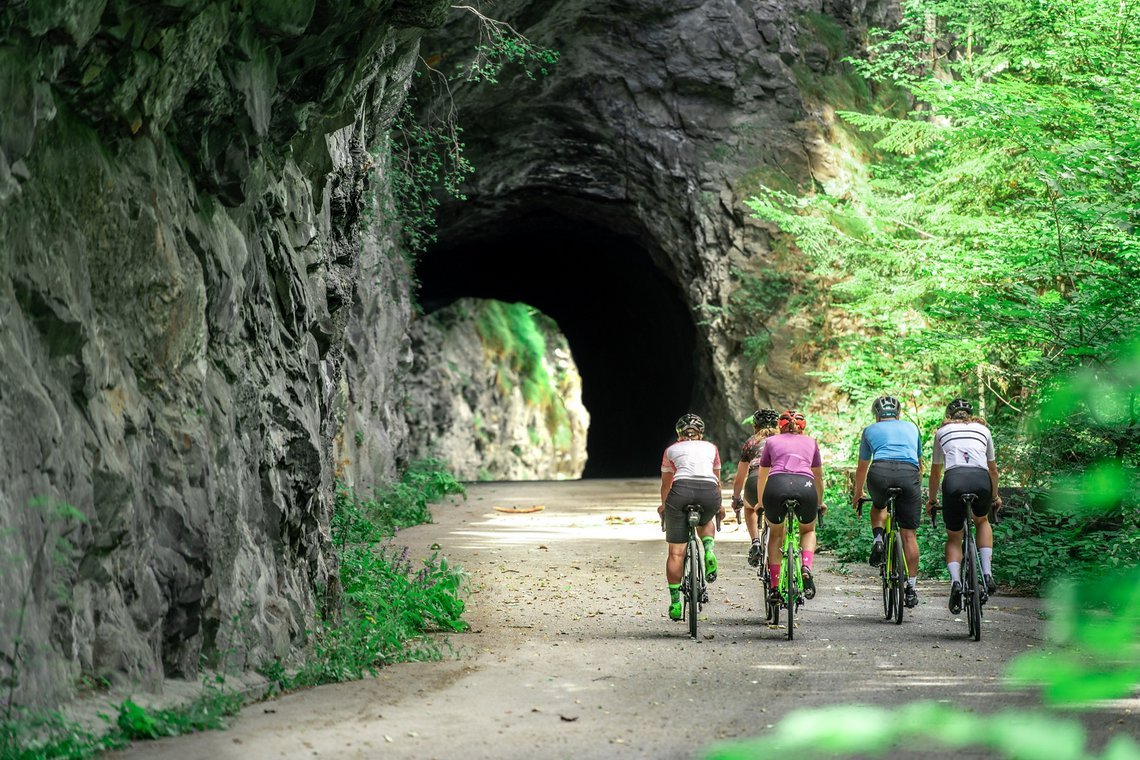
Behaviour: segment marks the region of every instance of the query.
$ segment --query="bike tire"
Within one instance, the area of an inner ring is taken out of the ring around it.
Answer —
[[[895,530],[891,547],[894,554],[892,565],[892,577],[894,612],[894,624],[901,624],[904,614],[904,608],[903,599],[906,580],[903,569],[904,557],[901,535]]]
[[[788,552],[785,558],[784,572],[787,573],[787,612],[786,623],[788,640],[794,640],[794,627],[795,609],[799,593],[798,575],[795,571],[795,563],[799,560],[795,552]]]
[[[977,564],[976,548],[971,536],[966,542],[965,563],[966,592],[968,596],[968,603],[967,614],[969,626],[969,633],[975,642],[980,641],[981,637],[981,627],[980,612],[981,602]]]
[[[701,580],[700,565],[701,557],[695,541],[690,540],[688,552],[689,556],[689,566],[690,580],[688,592],[688,613],[689,633],[693,641],[697,639],[698,614],[700,607]]]
[[[887,568],[888,564],[880,565],[880,575],[882,590],[883,616],[885,620],[890,620],[893,614],[893,595],[891,592]]]

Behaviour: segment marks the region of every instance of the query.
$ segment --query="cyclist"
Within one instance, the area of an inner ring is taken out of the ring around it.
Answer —
[[[665,450],[661,463],[661,503],[656,511],[664,516],[668,549],[666,572],[670,601],[668,616],[675,621],[683,617],[680,589],[688,533],[686,505],[699,504],[701,509],[698,532],[704,544],[706,577],[709,583],[716,581],[718,565],[714,550],[715,525],[712,521],[718,514],[723,518],[720,483],[721,462],[717,446],[703,439],[705,424],[696,414],[684,414],[675,424],[677,440]]]
[[[966,508],[961,494],[972,493],[978,496],[975,506],[976,541],[986,592],[992,595],[997,589],[992,576],[993,532],[988,520],[991,503],[999,511],[1003,503],[998,493],[998,473],[992,435],[983,418],[973,415],[973,407],[966,399],[957,398],[947,406],[945,418],[934,437],[927,507],[928,514],[933,512],[941,478],[944,523],[947,531],[945,555],[951,582],[949,609],[954,614],[961,612],[962,598],[961,572],[962,544]]]
[[[778,413],[773,409],[759,409],[747,419],[753,427],[753,435],[748,438],[743,447],[734,482],[732,502],[734,509],[744,508],[744,521],[751,540],[751,546],[748,556],[748,564],[753,567],[757,567],[762,553],[758,512],[759,502],[757,491],[757,481],[760,455],[765,439],[777,433]]]
[[[780,575],[780,548],[784,539],[785,501],[793,498],[797,503],[796,514],[800,522],[800,539],[805,598],[814,598],[816,590],[811,571],[816,544],[815,523],[817,515],[827,511],[823,501],[823,483],[820,451],[816,441],[804,433],[806,422],[804,415],[793,409],[781,413],[777,421],[779,434],[767,438],[760,456],[757,488],[766,519],[771,527],[768,549],[770,578],[769,599],[774,603],[779,603],[778,583]]]
[[[919,552],[916,533],[921,517],[921,444],[919,430],[914,423],[899,419],[901,406],[897,398],[885,394],[872,403],[872,413],[876,421],[862,430],[857,468],[855,473],[853,504],[857,507],[866,485],[872,499],[871,519],[873,538],[869,561],[876,568],[884,562],[884,548],[887,489],[894,487],[903,489],[896,500],[896,521],[903,543],[903,549],[909,574],[904,591],[904,605],[910,609],[918,604],[916,586]]]

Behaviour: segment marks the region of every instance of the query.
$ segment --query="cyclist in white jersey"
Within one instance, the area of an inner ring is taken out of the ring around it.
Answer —
[[[992,436],[984,420],[973,415],[972,405],[964,399],[956,399],[948,405],[943,423],[935,433],[928,494],[927,511],[933,513],[941,477],[944,522],[947,532],[945,553],[947,568],[951,577],[949,608],[954,615],[961,611],[962,594],[961,575],[962,550],[961,545],[966,512],[962,494],[973,493],[978,497],[974,505],[977,547],[987,593],[992,594],[997,590],[992,574],[993,532],[988,520],[991,504],[999,511],[1003,503],[998,493],[998,472]]]
[[[711,521],[719,514],[723,519],[720,483],[721,462],[717,446],[703,439],[705,426],[701,418],[693,414],[686,414],[679,419],[675,426],[677,441],[665,450],[661,463],[661,504],[656,510],[664,516],[668,549],[666,572],[670,600],[669,617],[674,620],[681,620],[683,614],[680,591],[688,533],[686,505],[699,504],[701,509],[698,532],[704,544],[706,577],[709,583],[716,581],[718,564],[714,551],[715,524]]]

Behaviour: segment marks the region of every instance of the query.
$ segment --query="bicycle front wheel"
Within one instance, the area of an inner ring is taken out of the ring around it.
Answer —
[[[697,639],[698,612],[700,608],[701,581],[700,566],[700,552],[694,540],[690,540],[688,550],[688,570],[690,578],[687,603],[688,607],[688,620],[690,637],[695,640]]]

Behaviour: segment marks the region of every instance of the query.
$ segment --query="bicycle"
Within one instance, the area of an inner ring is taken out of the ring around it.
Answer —
[[[783,557],[780,577],[777,587],[781,601],[777,603],[766,602],[771,625],[779,625],[780,609],[787,609],[786,623],[787,639],[794,640],[794,616],[804,603],[800,542],[799,521],[794,508],[798,505],[797,499],[786,499],[783,503],[787,515],[785,519],[785,534],[782,546]]]
[[[962,584],[963,610],[967,618],[969,635],[977,643],[981,638],[981,629],[982,607],[989,600],[985,585],[981,582],[980,561],[975,539],[974,514],[973,506],[979,496],[973,493],[962,493],[962,499],[966,506],[963,532],[962,565]],[[931,511],[931,523],[937,528],[935,515],[937,507]]]
[[[902,488],[892,487],[887,489],[886,518],[884,525],[885,560],[879,567],[882,587],[884,618],[889,621],[893,617],[895,624],[902,624],[904,606],[903,597],[906,580],[909,576],[901,535],[896,528],[895,509],[896,498],[902,493]],[[861,518],[864,504],[874,502],[869,498],[860,498],[856,510],[857,516]]]
[[[697,633],[698,616],[703,604],[708,602],[709,598],[705,576],[704,545],[697,533],[702,507],[698,504],[687,504],[685,508],[687,515],[687,527],[688,533],[681,582],[681,592],[684,603],[683,610],[683,619],[687,620],[691,639],[698,640]],[[718,513],[716,518],[717,530],[721,529],[721,519]],[[661,528],[665,531],[665,519],[661,515]]]

